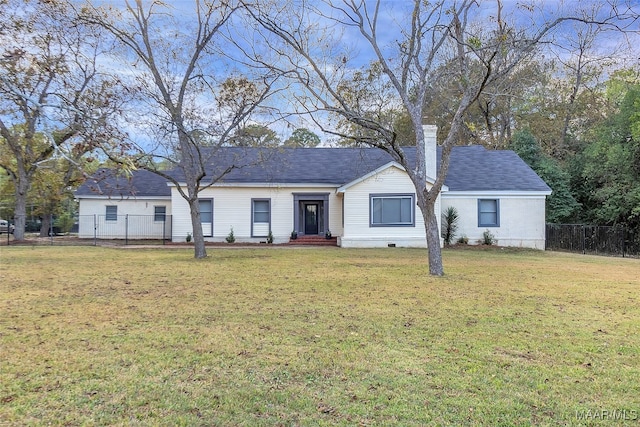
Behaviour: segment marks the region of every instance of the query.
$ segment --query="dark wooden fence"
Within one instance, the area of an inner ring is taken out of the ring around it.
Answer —
[[[619,226],[601,226],[577,224],[546,224],[546,249],[553,250],[567,251],[588,254],[598,254],[624,257],[629,256],[635,257],[640,256],[640,236],[625,227]]]

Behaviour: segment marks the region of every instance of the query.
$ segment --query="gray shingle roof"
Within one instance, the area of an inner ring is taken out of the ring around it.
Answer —
[[[449,168],[445,182],[450,191],[551,191],[550,187],[513,151],[505,150],[487,150],[481,146],[476,145],[472,146],[455,146],[451,153]]]
[[[110,169],[100,169],[85,181],[75,192],[76,197],[89,196],[96,196],[100,195],[116,199],[134,196],[141,197],[169,197],[171,193],[166,180],[158,175],[145,170],[135,170],[129,178]]]
[[[208,170],[208,176],[214,176],[229,164],[236,163],[239,167],[221,179],[221,183],[308,183],[344,185],[392,161],[391,157],[381,150],[369,148],[314,148],[282,149],[267,151],[260,149],[228,148],[217,158],[225,160]],[[550,189],[544,182],[515,152],[506,150],[488,150],[481,146],[457,146],[452,149],[449,169],[445,183],[451,191],[549,191]],[[415,147],[406,147],[405,152],[411,164],[415,161]],[[438,148],[438,165],[442,151]]]
[[[236,166],[231,172],[223,176],[218,182],[236,184],[240,183],[321,184],[340,186],[348,183],[392,161],[391,157],[381,150],[368,148],[280,148],[275,150],[252,148],[229,147],[220,149],[215,154],[215,160],[207,169],[207,178],[218,177],[230,164]],[[478,145],[454,147],[451,153],[450,165],[445,183],[451,191],[550,191],[549,187],[515,152],[504,150],[488,150]],[[131,182],[126,184],[122,181],[109,184],[109,188],[119,188],[125,192],[128,184],[138,196],[166,196],[170,194],[165,180],[149,172],[140,170],[134,172]],[[75,194],[80,195],[95,194],[96,183],[91,189],[88,181]],[[404,150],[411,164],[415,158],[415,147],[408,147]],[[180,171],[176,170],[172,174],[179,182],[184,180]],[[442,150],[438,149],[438,164]]]
[[[380,150],[343,148],[289,148],[267,149],[233,147],[220,149],[215,155],[215,162],[209,165],[207,169],[207,178],[218,177],[228,166],[233,164],[237,167],[218,181],[229,183],[310,183],[334,185],[341,185],[364,175],[382,165],[391,161],[390,157]],[[178,170],[172,175],[180,181],[184,181],[182,175]]]

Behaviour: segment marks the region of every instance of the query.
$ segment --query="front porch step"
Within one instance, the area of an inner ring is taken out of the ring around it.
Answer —
[[[300,236],[296,239],[290,239],[289,244],[292,245],[321,246],[337,246],[337,238],[333,237],[328,239],[321,235],[307,235],[303,236]]]

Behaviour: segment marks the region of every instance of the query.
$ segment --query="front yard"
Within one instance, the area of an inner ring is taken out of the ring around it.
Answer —
[[[445,278],[429,278],[425,250],[392,249],[376,250],[258,248],[254,249],[210,249],[208,260],[193,260],[191,250],[82,247],[4,247],[0,249],[0,425],[327,425],[601,425],[615,419],[616,425],[638,425],[640,413],[640,260],[598,257],[536,251],[459,249],[444,251]]]

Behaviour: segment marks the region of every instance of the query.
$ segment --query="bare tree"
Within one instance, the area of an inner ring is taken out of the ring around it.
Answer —
[[[435,207],[447,173],[451,149],[465,128],[464,118],[468,109],[488,87],[508,77],[556,27],[569,20],[586,21],[582,16],[566,14],[543,23],[532,6],[506,13],[501,0],[480,3],[474,0],[428,2],[416,0],[411,3],[355,0],[327,1],[321,3],[300,1],[292,3],[264,1],[246,5],[248,13],[261,25],[265,43],[279,54],[279,62],[271,65],[281,72],[286,72],[303,87],[306,95],[297,98],[306,113],[328,112],[342,117],[364,130],[353,134],[342,134],[334,128],[324,127],[324,131],[384,150],[405,169],[416,190],[417,203],[424,218],[430,274],[444,275]],[[453,103],[449,129],[442,143],[442,157],[432,187],[425,186],[428,177],[425,162],[425,140],[422,128],[426,101],[433,86],[444,80],[454,81],[457,94]],[[389,111],[370,104],[376,99],[354,96],[354,87],[361,88],[351,64],[364,56],[373,60],[373,65],[380,68],[379,79],[371,83],[394,93],[393,99],[385,99],[385,103],[401,105],[408,113],[415,136],[416,164],[410,163],[395,130],[385,114]],[[604,25],[618,19],[619,9],[614,9],[611,16],[602,17],[598,24]],[[528,15],[530,23],[525,27],[520,24]],[[346,46],[340,39],[351,41],[352,46]]]
[[[194,0],[188,10],[176,10],[163,1],[126,1],[123,9],[110,6],[98,7],[88,4],[83,8],[86,21],[103,28],[112,34],[121,48],[117,58],[131,78],[123,83],[126,90],[137,94],[139,102],[132,104],[127,118],[138,138],[132,137],[123,151],[114,146],[104,147],[112,159],[149,170],[169,180],[189,205],[195,249],[194,258],[203,258],[207,256],[200,216],[199,193],[220,179],[234,168],[236,164],[207,177],[207,167],[215,157],[217,148],[226,144],[234,130],[242,126],[270,95],[277,77],[271,72],[251,79],[234,67],[220,43],[226,38],[223,31],[239,8],[233,1],[204,1]],[[156,167],[158,161],[172,165],[177,174],[171,174]]]
[[[553,154],[557,157],[562,158],[571,154],[572,149],[570,141],[572,127],[577,115],[585,116],[579,109],[588,109],[587,105],[594,105],[594,91],[604,82],[604,78],[608,75],[607,70],[613,64],[619,66],[623,59],[630,56],[624,54],[625,41],[623,37],[611,37],[610,28],[598,26],[584,26],[579,23],[574,23],[569,30],[563,33],[554,44],[553,52],[556,56],[556,60],[561,66],[561,79],[564,84],[558,89],[561,100],[562,127],[560,131],[559,139],[552,148]],[[596,16],[602,12],[597,8],[591,11],[592,16]],[[603,44],[604,39],[607,43]]]
[[[8,1],[3,3],[3,12],[0,16],[0,38],[2,45],[0,64],[0,148],[3,153],[0,157],[0,164],[15,185],[15,239],[24,239],[27,194],[37,170],[54,157],[63,157],[74,163],[78,155],[93,148],[92,142],[100,138],[109,113],[114,109],[114,100],[110,98],[110,81],[101,78],[96,67],[96,59],[99,54],[96,42],[98,36],[77,23],[70,8],[62,2]]]

